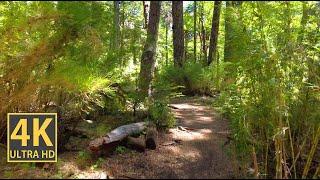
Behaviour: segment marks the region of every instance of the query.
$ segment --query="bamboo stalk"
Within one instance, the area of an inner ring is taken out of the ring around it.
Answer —
[[[319,178],[320,174],[320,165],[319,163],[315,173],[313,177],[313,179],[315,179]]]
[[[291,164],[290,171],[292,169],[294,164],[296,164],[296,162],[300,156],[300,154],[302,150],[305,145],[306,141],[307,138],[311,128],[309,128],[309,129],[305,135],[305,137],[304,138],[301,146],[299,146],[299,149],[297,154],[294,160],[292,166]]]
[[[266,153],[265,158],[265,174],[267,178],[268,168],[268,158],[269,144],[268,139],[267,141]]]
[[[255,149],[254,145],[252,148],[252,155],[254,167],[254,174],[255,178],[258,178],[259,174],[259,169],[258,165],[257,160]]]
[[[289,138],[291,149],[291,157],[293,160],[294,162],[295,155],[293,145],[293,141],[291,132],[291,128],[288,117],[286,119],[289,133]],[[297,178],[296,169],[295,163],[292,163],[294,173],[294,177],[295,179]],[[289,168],[289,171],[291,171],[291,168]]]
[[[282,162],[281,164],[282,160],[282,151],[280,143],[280,141],[279,137],[276,137],[275,139],[275,143],[276,159],[276,179],[282,179]]]
[[[0,147],[5,148],[3,149],[7,149],[7,146],[3,144],[0,143]]]
[[[319,126],[316,132],[315,136],[313,140],[311,149],[308,156],[306,165],[305,166],[303,171],[302,178],[305,179],[307,177],[311,164],[314,154],[318,144],[320,133],[320,126]]]
[[[282,142],[282,146],[283,154],[282,152],[283,158],[283,163],[282,161],[283,165],[284,177],[286,179],[288,179],[288,174],[290,174],[290,171],[287,165],[286,151],[285,147],[285,143]]]

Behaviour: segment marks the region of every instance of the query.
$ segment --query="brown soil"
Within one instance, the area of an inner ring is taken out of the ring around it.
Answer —
[[[112,158],[107,158],[103,167],[110,175],[116,178],[234,178],[238,178],[237,165],[232,148],[228,141],[229,132],[227,120],[222,118],[211,108],[208,102],[212,102],[212,99],[196,97],[198,98],[180,98],[172,101],[171,106],[177,120],[177,128],[170,129],[168,133],[163,133],[159,134],[159,147],[155,150],[151,150],[144,153],[132,152],[113,156]]]
[[[202,178],[235,178],[239,177],[237,161],[234,155],[232,145],[228,140],[229,132],[227,120],[222,118],[211,108],[213,99],[196,97],[192,98],[188,97],[173,100],[171,104],[172,110],[177,120],[177,127],[169,130],[167,133],[160,133],[158,139],[159,144],[156,150],[149,150],[144,153],[140,153],[132,150],[126,151],[120,154],[116,153],[110,157],[102,157],[98,160],[85,156],[79,156],[80,152],[75,151],[65,152],[60,154],[58,163],[39,166],[34,167],[30,164],[26,163],[11,164],[6,162],[5,155],[6,153],[4,148],[0,148],[0,178],[95,178],[99,179],[112,178]],[[83,144],[82,153],[84,152],[88,140],[81,140],[82,143],[75,141],[76,144]]]

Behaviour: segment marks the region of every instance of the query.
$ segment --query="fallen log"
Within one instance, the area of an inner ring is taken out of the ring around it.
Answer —
[[[94,152],[96,152],[106,148],[108,148],[109,145],[116,144],[127,137],[131,135],[136,134],[141,132],[147,127],[147,123],[145,122],[137,122],[139,123],[135,123],[121,126],[113,130],[105,136],[92,140],[89,144],[89,149]]]
[[[130,137],[131,136],[127,137],[127,146],[130,148],[135,150],[139,152],[145,152],[146,146],[146,144],[144,138],[142,138],[138,137],[140,138]]]
[[[151,127],[147,129],[146,138],[146,148],[150,149],[155,150],[157,146],[157,129],[155,127]]]

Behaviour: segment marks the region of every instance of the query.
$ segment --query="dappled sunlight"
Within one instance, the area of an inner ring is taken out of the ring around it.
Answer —
[[[107,179],[108,176],[107,175],[104,171],[98,170],[92,170],[88,171],[83,171],[79,173],[79,174],[75,176],[75,178],[80,179]]]
[[[172,106],[179,109],[194,109],[194,106],[191,105],[186,103],[182,103],[180,104],[171,104],[171,106]]]
[[[88,156],[86,159],[80,158],[82,156],[76,155],[80,153],[75,153],[70,152],[62,154],[62,155],[58,161],[58,164],[57,169],[59,173],[60,174],[64,177],[80,179],[107,179],[109,176],[109,172],[103,169],[99,168],[98,169],[97,162],[96,162]]]
[[[190,161],[195,161],[200,158],[201,158],[201,152],[198,150],[194,148],[182,149],[181,147],[177,146],[171,146],[166,148],[173,153],[173,154],[178,156],[182,156],[186,158]]]
[[[59,167],[59,171],[63,173],[68,173],[79,172],[80,170],[75,162],[71,161],[65,161],[67,162],[62,162],[64,163],[60,166],[62,167]]]
[[[209,135],[213,132],[212,131],[208,129],[204,130],[196,131],[186,131],[180,130],[176,128],[174,129],[170,129],[169,132],[172,133],[172,137],[175,139],[179,139],[183,141],[201,140],[209,139]]]
[[[202,116],[197,118],[200,119],[198,120],[210,122],[213,121],[212,117]]]

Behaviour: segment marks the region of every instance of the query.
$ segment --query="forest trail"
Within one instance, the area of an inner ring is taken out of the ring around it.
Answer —
[[[227,137],[230,136],[228,120],[221,117],[212,107],[213,98],[201,97],[181,97],[171,101],[170,106],[177,120],[177,126],[165,132],[159,133],[158,140],[158,146],[156,150],[148,150],[143,153],[132,150],[126,149],[106,157],[100,157],[101,161],[98,170],[91,165],[96,161],[79,158],[80,152],[75,151],[65,152],[59,155],[60,162],[55,166],[50,167],[40,172],[38,168],[32,168],[27,170],[23,168],[19,171],[15,170],[16,167],[7,166],[5,163],[5,157],[0,157],[0,171],[0,177],[15,177],[21,178],[25,177],[36,178],[50,177],[79,178],[89,179],[93,178],[102,179],[107,177],[136,179],[137,178],[166,178],[183,179],[187,178],[198,179],[202,178],[206,179],[211,178],[235,178],[239,177],[239,168],[230,143]],[[1,175],[5,170],[9,171],[5,175]],[[84,150],[87,143],[83,140]],[[6,152],[0,152],[6,155]]]
[[[121,154],[108,159],[106,165],[107,171],[115,177],[122,178],[212,178],[238,178],[236,161],[227,138],[229,133],[228,121],[220,117],[210,106],[209,102],[213,102],[209,98],[191,97],[174,99],[170,105],[177,120],[177,128],[170,129],[168,133],[159,134],[159,146],[157,150],[141,153]]]

